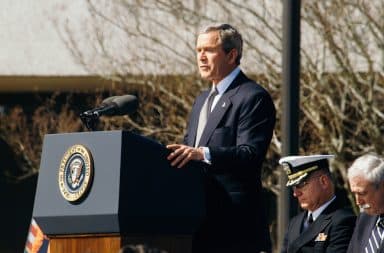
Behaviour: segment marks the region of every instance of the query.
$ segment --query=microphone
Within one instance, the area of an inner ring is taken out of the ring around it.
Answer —
[[[85,112],[80,115],[82,117],[93,117],[97,118],[103,115],[108,116],[123,115],[131,113],[137,109],[138,105],[138,101],[136,97],[137,96],[129,95],[125,95],[121,96],[114,96],[104,99],[99,107],[96,108]]]
[[[102,101],[101,105],[104,106],[102,105],[107,105],[111,103],[116,98],[120,96],[112,96],[107,98],[106,98]]]
[[[110,116],[119,115],[124,115],[129,114],[137,110],[138,106],[138,100],[136,96],[132,95],[124,95],[122,96],[118,96],[112,100],[110,105],[107,105],[102,111],[101,110],[99,115],[106,115]]]
[[[101,110],[106,107],[110,105],[114,99],[118,97],[119,96],[112,96],[103,100],[100,106],[90,110],[84,112],[80,114],[81,117],[86,116],[94,116],[95,112]]]

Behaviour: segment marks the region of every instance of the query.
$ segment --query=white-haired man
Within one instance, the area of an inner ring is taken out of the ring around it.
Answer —
[[[384,234],[384,159],[376,154],[366,154],[356,159],[348,170],[348,178],[351,190],[355,197],[356,204],[360,207],[361,212],[357,219],[356,225],[347,253],[361,253],[384,252],[383,238]]]

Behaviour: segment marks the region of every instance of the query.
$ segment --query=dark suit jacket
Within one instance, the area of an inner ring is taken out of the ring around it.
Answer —
[[[302,225],[306,216],[306,212],[303,212],[293,218],[289,224],[282,249],[281,253],[306,253],[304,252],[313,253],[325,252],[330,253],[341,253],[346,252],[347,248],[353,232],[355,221],[355,216],[350,208],[343,208],[339,203],[337,197],[320,215],[308,229],[301,233]]]
[[[275,109],[272,99],[266,90],[240,72],[219,100],[210,115],[200,140],[199,146],[209,147],[212,165],[201,163],[204,171],[206,192],[208,218],[201,230],[197,233],[194,245],[203,242],[205,250],[211,247],[210,252],[230,252],[233,246],[232,252],[259,252],[256,250],[264,250],[269,251],[270,247],[269,232],[261,192],[261,166],[271,140],[275,122]],[[197,97],[193,106],[184,143],[190,146],[194,146],[200,111],[209,92],[208,90]],[[215,251],[221,245],[223,249]],[[247,251],[248,247],[253,251]],[[201,248],[199,252],[203,252]]]
[[[371,216],[365,213],[361,213],[358,217],[356,222],[356,226],[351,240],[348,249],[347,253],[359,253],[364,252],[365,247],[368,243],[369,238],[371,234],[372,230],[376,223],[378,216]],[[382,244],[378,253],[384,253],[384,245]]]

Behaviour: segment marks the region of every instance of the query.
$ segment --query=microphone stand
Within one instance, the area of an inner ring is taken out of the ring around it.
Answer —
[[[81,117],[82,122],[87,128],[90,131],[95,131],[97,130],[97,126],[99,122],[99,115],[96,113],[90,113],[84,112],[80,114],[80,119]]]

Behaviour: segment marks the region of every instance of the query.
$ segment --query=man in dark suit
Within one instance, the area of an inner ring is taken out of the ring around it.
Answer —
[[[351,191],[355,196],[356,204],[360,207],[361,213],[358,217],[353,235],[348,248],[348,253],[379,253],[377,252],[384,253],[384,244],[383,246],[384,231],[384,159],[376,154],[365,154],[354,161],[352,165],[348,170],[348,177]]]
[[[240,70],[239,66],[242,53],[242,38],[236,29],[227,24],[208,27],[198,35],[196,48],[198,65],[201,76],[212,83],[211,88],[198,96],[193,106],[183,144],[173,144],[166,146],[172,151],[168,157],[171,162],[172,166],[183,167],[188,163],[200,163],[198,167],[204,171],[204,179],[206,194],[207,218],[199,231],[194,235],[193,252],[270,252],[271,244],[262,193],[261,176],[261,167],[271,140],[275,122],[275,110],[273,102],[268,92],[261,86],[250,79]]]
[[[293,190],[293,194],[297,199],[301,207],[304,211],[292,219],[289,224],[285,237],[281,252],[284,253],[312,253],[316,252],[339,253],[346,252],[353,230],[355,222],[355,216],[350,208],[345,208],[335,194],[335,187],[330,174],[328,159],[334,156],[328,155],[313,155],[311,156],[290,156],[280,159],[279,163],[283,165],[288,177],[287,186],[291,186]]]

